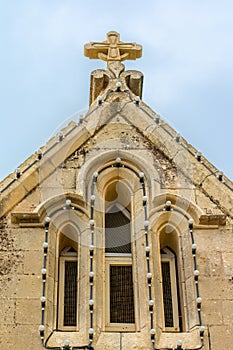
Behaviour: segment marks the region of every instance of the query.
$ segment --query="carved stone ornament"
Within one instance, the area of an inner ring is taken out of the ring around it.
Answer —
[[[92,42],[84,45],[84,55],[92,59],[101,59],[107,62],[107,70],[96,70],[91,73],[90,96],[90,105],[96,100],[99,95],[103,96],[107,96],[109,91],[110,92],[120,91],[116,87],[116,83],[121,83],[121,92],[125,92],[129,91],[132,94],[140,97],[141,99],[142,93],[143,75],[141,72],[132,70],[129,71],[125,71],[125,66],[121,62],[127,59],[134,60],[141,57],[142,53],[142,46],[135,43],[125,43],[120,41],[120,34],[114,31],[107,33],[107,39],[102,42]],[[121,100],[129,97],[121,95]]]
[[[134,60],[141,57],[142,53],[142,46],[135,43],[125,43],[120,40],[120,34],[114,31],[110,31],[112,32],[107,33],[107,39],[102,42],[92,42],[84,45],[84,55],[92,59],[101,59],[108,62],[116,62],[116,61],[120,62],[124,60]]]

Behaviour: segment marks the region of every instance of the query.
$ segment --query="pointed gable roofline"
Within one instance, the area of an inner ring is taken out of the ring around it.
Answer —
[[[84,120],[78,124],[74,122],[69,123],[67,127],[62,130],[62,139],[55,135],[41,150],[42,154],[38,153],[34,154],[25,161],[20,167],[20,176],[14,173],[5,178],[0,184],[0,194],[1,198],[0,211],[0,217],[4,216],[46,179],[71,155],[84,144],[100,129],[104,127],[115,115],[119,114],[135,127],[142,135],[150,141],[152,145],[162,150],[169,160],[176,160],[177,156],[184,158],[189,154],[191,169],[180,169],[188,178],[190,170],[192,171],[192,179],[193,185],[197,187],[217,205],[220,207],[224,214],[233,217],[233,200],[232,196],[233,184],[228,178],[224,177],[224,182],[219,176],[219,171],[206,159],[198,154],[197,150],[189,144],[172,128],[166,123],[142,101],[138,102],[131,98],[130,102],[105,102],[92,105],[86,115]]]

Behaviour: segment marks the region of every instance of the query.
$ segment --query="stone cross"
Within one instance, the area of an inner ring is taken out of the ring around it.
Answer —
[[[107,40],[100,42],[92,42],[85,44],[84,49],[84,55],[92,59],[101,59],[108,62],[108,64],[114,62],[120,62],[124,60],[134,60],[141,57],[142,53],[142,46],[135,43],[125,43],[120,40],[120,34],[116,32],[112,31],[107,34]]]

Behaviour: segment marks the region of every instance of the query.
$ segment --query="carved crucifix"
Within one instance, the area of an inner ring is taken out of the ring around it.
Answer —
[[[108,64],[114,62],[120,62],[124,60],[134,60],[141,57],[142,53],[142,46],[135,43],[125,43],[120,40],[120,35],[116,32],[112,31],[107,34],[107,40],[100,42],[92,42],[84,45],[84,55],[92,59],[101,59],[108,62]]]

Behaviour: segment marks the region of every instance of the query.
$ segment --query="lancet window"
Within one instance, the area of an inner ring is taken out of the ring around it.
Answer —
[[[60,249],[58,265],[58,297],[57,306],[58,312],[57,325],[59,330],[65,330],[67,331],[76,330],[78,317],[78,254],[77,243],[69,239],[63,234],[61,234],[60,239]],[[70,227],[64,231],[72,230],[71,226],[67,225]]]
[[[132,240],[131,223],[131,204],[130,193],[123,183],[117,181],[110,184],[107,188],[105,194],[105,217],[104,221],[105,227],[105,256],[106,278],[106,298],[107,302],[106,309],[106,323],[107,327],[130,330],[134,329],[135,319],[135,307],[134,298],[133,275]]]
[[[180,297],[181,292],[180,275],[180,266],[178,266],[179,248],[177,233],[170,226],[166,226],[163,230],[160,235],[160,251],[161,273],[162,292],[163,308],[163,327],[165,331],[178,332],[183,330],[183,317],[181,308]]]

